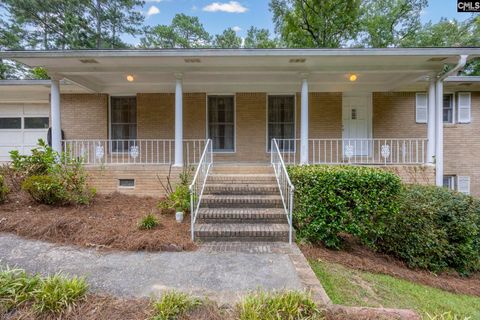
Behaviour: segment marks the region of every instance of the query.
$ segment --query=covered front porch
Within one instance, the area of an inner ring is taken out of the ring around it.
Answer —
[[[289,164],[347,164],[392,166],[436,164],[436,184],[443,184],[443,80],[448,74],[441,74],[445,64],[452,65],[452,73],[467,61],[469,49],[349,49],[327,50],[320,49],[250,50],[152,50],[41,52],[12,52],[4,55],[31,66],[43,66],[51,77],[51,111],[52,145],[55,150],[68,152],[69,156],[82,158],[87,165],[94,167],[126,165],[130,166],[173,165],[177,167],[198,164],[207,139],[212,139],[214,163],[269,163],[271,154],[272,139],[276,139],[285,162]],[[82,95],[62,94],[59,83],[62,78],[85,89]]]

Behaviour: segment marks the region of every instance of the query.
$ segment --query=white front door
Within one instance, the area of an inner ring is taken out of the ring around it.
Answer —
[[[371,148],[369,139],[372,137],[371,122],[371,94],[365,94],[367,95],[349,96],[344,95],[342,101],[342,113],[343,135],[342,133],[343,143],[344,157],[347,158],[355,156],[369,156]]]

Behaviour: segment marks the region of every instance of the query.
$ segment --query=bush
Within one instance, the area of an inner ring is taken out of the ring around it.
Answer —
[[[29,193],[32,198],[37,202],[50,205],[57,204],[63,204],[67,202],[67,197],[65,189],[61,183],[56,177],[48,175],[41,175],[39,176],[31,176],[25,179],[22,185],[22,189]]]
[[[295,291],[287,291],[273,294],[261,292],[247,296],[243,300],[237,307],[238,311],[238,318],[241,320],[256,320],[260,319],[265,320],[288,319],[294,320],[307,319],[324,319],[323,315],[318,309],[315,303],[310,296],[304,293]]]
[[[58,274],[40,280],[39,284],[33,293],[34,297],[34,301],[33,306],[37,311],[42,312],[60,313],[62,311],[75,305],[77,301],[81,299],[85,296],[87,289],[87,285],[84,279],[75,277],[70,279]]]
[[[86,205],[92,201],[96,193],[96,190],[87,186],[87,174],[80,160],[65,160],[65,159],[53,167],[50,174],[57,179],[62,186],[65,192],[65,199],[67,203]]]
[[[7,195],[9,191],[9,189],[6,184],[5,180],[3,176],[0,176],[0,203],[1,203],[5,202]]]
[[[148,214],[141,219],[138,224],[138,228],[142,230],[149,230],[155,228],[158,224],[159,223],[157,218],[156,217],[153,213],[149,213],[151,214]]]
[[[16,150],[10,152],[11,162],[12,168],[17,171],[22,173],[26,177],[37,175],[43,175],[47,174],[54,165],[56,161],[57,155],[50,146],[47,145],[44,140],[40,139],[38,141],[38,147],[31,150],[31,155],[22,155]]]
[[[480,270],[480,200],[447,189],[430,186],[409,186],[404,188],[399,199],[400,211],[396,214],[390,215],[386,221],[386,226],[389,231],[378,241],[378,246],[381,251],[395,256],[406,262],[411,267],[424,268],[436,272],[449,268],[453,268],[461,273],[465,273]]]
[[[154,315],[153,320],[169,320],[176,319],[180,316],[200,305],[201,305],[201,301],[199,299],[193,298],[186,294],[174,291],[170,291],[163,294],[160,300],[153,302]]]
[[[338,249],[341,245],[340,233],[347,233],[357,236],[366,244],[373,246],[384,231],[384,217],[398,212],[397,197],[401,190],[401,183],[398,176],[380,169],[354,166],[316,166],[294,166],[288,167],[288,171],[295,188],[295,206],[293,214],[294,222],[299,237],[311,242],[322,242],[325,246]]]

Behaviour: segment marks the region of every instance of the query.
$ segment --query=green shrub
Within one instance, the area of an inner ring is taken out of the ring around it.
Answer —
[[[62,204],[67,202],[67,197],[66,192],[62,184],[56,177],[48,175],[41,175],[39,176],[31,176],[25,179],[22,185],[22,189],[29,193],[32,198],[37,202],[50,205],[57,204]]]
[[[324,318],[321,312],[313,301],[310,296],[304,293],[295,291],[287,291],[273,294],[261,292],[247,296],[237,306],[238,318],[241,320],[267,320],[288,319],[292,320],[309,319],[322,319]]]
[[[480,270],[480,248],[479,244],[480,230],[480,201],[469,196],[443,188],[431,186],[406,186],[399,197],[400,211],[396,214],[390,215],[386,221],[386,226],[388,230],[378,242],[378,246],[381,251],[394,255],[404,261],[411,267],[425,268],[434,271],[440,271],[448,268],[452,268],[462,273]]]
[[[158,224],[159,223],[157,218],[156,217],[153,213],[150,213],[143,217],[138,223],[138,228],[142,230],[149,230],[155,228]]]
[[[5,269],[0,272],[0,313],[9,311],[32,299],[32,293],[38,284],[40,279],[38,276],[28,276],[24,270],[16,269]]]
[[[199,299],[193,298],[188,295],[184,293],[173,291],[168,291],[170,292],[165,292],[159,300],[153,302],[154,315],[153,320],[171,320],[176,319],[180,316],[200,305],[201,305],[201,301]]]
[[[9,192],[10,191],[7,185],[6,184],[5,180],[3,176],[0,176],[0,203],[1,203],[5,202],[7,195]]]
[[[354,166],[316,166],[294,166],[288,167],[288,171],[295,188],[295,205],[293,216],[298,237],[311,242],[321,242],[331,248],[339,248],[341,244],[340,233],[346,233],[358,236],[364,243],[374,246],[377,238],[381,237],[384,231],[383,221],[385,217],[398,212],[397,197],[401,190],[401,183],[398,176],[380,169]]]
[[[56,164],[51,170],[51,175],[55,177],[63,187],[65,191],[65,198],[66,202],[74,204],[87,205],[92,201],[96,193],[95,189],[89,187],[87,183],[87,178],[88,176],[81,161],[82,160],[72,159],[68,160],[62,155],[62,161]]]
[[[38,141],[38,147],[32,149],[30,155],[22,155],[16,150],[10,152],[11,162],[12,168],[17,171],[22,173],[26,177],[36,175],[43,175],[47,174],[54,165],[56,161],[57,157],[57,153],[40,138]]]
[[[87,285],[84,279],[76,277],[68,278],[58,274],[41,279],[37,287],[33,292],[34,300],[33,307],[39,312],[44,312],[59,313],[66,309],[76,305],[77,302],[84,297],[87,291]]]

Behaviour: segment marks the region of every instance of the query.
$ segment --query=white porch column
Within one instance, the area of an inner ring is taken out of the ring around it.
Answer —
[[[436,119],[435,114],[436,99],[435,95],[436,95],[435,85],[436,87],[435,78],[432,78],[429,84],[428,101],[428,112],[427,133],[427,137],[428,141],[427,146],[427,163],[434,164],[436,144],[435,139],[435,130],[436,132],[435,123]]]
[[[436,186],[443,186],[443,131],[443,80],[436,80],[436,99],[435,106],[436,104],[435,125],[435,146],[436,182]]]
[[[51,81],[51,98],[50,96],[51,102],[51,135],[52,149],[57,152],[62,152],[62,146],[61,141],[62,137],[61,130],[61,119],[60,96],[60,84],[58,78],[52,78]]]
[[[182,82],[183,74],[175,74],[176,79],[175,96],[175,153],[174,166],[183,166],[183,93]]]
[[[302,75],[303,77],[302,81],[301,94],[301,120],[300,127],[301,125],[300,144],[300,164],[303,165],[308,164],[309,155],[308,144],[308,121],[309,121],[308,117],[309,113],[308,106],[308,96],[309,92],[308,87],[308,83],[306,75]]]

